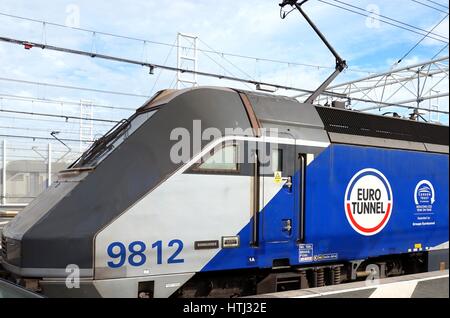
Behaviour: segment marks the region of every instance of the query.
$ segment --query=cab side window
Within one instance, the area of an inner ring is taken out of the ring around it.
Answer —
[[[229,172],[238,172],[239,168],[238,161],[238,148],[236,144],[225,144],[219,148],[215,148],[213,152],[203,157],[201,161],[195,169],[195,170],[199,171],[210,172],[218,171]]]
[[[284,150],[276,148],[278,149],[273,149],[272,154],[271,162],[272,172],[279,172],[283,171],[283,151]]]

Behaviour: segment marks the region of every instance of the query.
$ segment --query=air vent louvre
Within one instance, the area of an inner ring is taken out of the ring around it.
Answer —
[[[316,107],[327,131],[335,133],[382,138],[443,145],[449,145],[449,127],[438,125],[400,119],[386,117],[356,112],[323,107]]]

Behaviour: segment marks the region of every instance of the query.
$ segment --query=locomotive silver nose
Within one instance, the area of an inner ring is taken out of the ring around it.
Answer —
[[[58,239],[56,235],[52,237],[52,231],[46,234],[46,240],[37,240],[38,244],[32,243],[35,240],[30,240],[31,237],[38,238],[34,235],[29,234],[47,218],[49,214],[59,208],[60,203],[65,200],[87,174],[86,172],[84,175],[80,175],[68,177],[64,177],[57,181],[48,189],[32,202],[12,220],[7,224],[3,230],[1,241],[2,250],[1,251],[3,267],[15,275],[33,277],[43,277],[45,273],[41,272],[38,268],[46,268],[45,264],[40,263],[45,266],[36,266],[39,262],[39,253],[45,254],[45,250],[48,248],[52,241]],[[34,249],[34,253],[24,253],[24,249],[28,251]]]
[[[1,242],[1,257],[3,261],[14,266],[20,266],[21,244],[20,240],[17,240],[10,238],[5,237],[2,233]]]

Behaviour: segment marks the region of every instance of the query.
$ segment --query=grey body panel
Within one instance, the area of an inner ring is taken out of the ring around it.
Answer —
[[[9,226],[5,227],[4,234],[6,237],[16,240],[21,240],[24,234],[42,218],[48,213],[49,209],[55,205],[60,201],[75,188],[78,182],[59,182],[52,184],[52,186],[42,193],[39,197],[34,200],[23,210],[16,217],[10,221]]]
[[[300,103],[296,100],[291,98],[279,96],[272,96],[256,93],[247,93],[256,115],[264,128],[274,128],[278,129],[280,134],[285,134],[285,138],[300,139],[324,142],[330,142],[323,124],[314,106],[307,104]]]
[[[193,120],[202,120],[202,129],[213,127],[220,129],[224,133],[225,128],[250,128],[249,120],[237,93],[232,91],[209,89],[195,89],[178,96],[162,108],[123,142],[87,176],[79,187],[75,187],[70,194],[50,208],[44,217],[40,218],[30,229],[19,234],[18,223],[8,226],[8,230],[22,236],[21,244],[22,256],[20,267],[27,268],[64,268],[69,264],[76,264],[81,268],[93,268],[93,245],[95,234],[111,222],[129,207],[179,168],[183,164],[173,164],[169,157],[170,149],[177,141],[170,141],[170,135],[173,128],[182,127],[192,133]],[[210,141],[203,141],[204,145]]]
[[[274,121],[280,123],[293,123],[301,126],[317,128],[324,128],[323,124],[314,106],[307,104],[300,103],[294,99],[278,96],[269,97],[266,95],[254,93],[247,93],[258,119],[262,122],[269,122]]]

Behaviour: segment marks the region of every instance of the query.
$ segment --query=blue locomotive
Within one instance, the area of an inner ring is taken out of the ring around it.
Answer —
[[[133,115],[100,139],[68,169],[60,173],[58,180],[6,226],[2,238],[3,265],[13,276],[51,296],[156,297],[224,297],[336,284],[372,275],[366,269],[368,264],[375,264],[381,277],[448,267],[448,170],[449,128],[444,126],[301,103],[291,98],[220,88],[203,87],[160,92]],[[68,288],[66,280],[70,266],[77,268],[80,279],[80,288]]]

